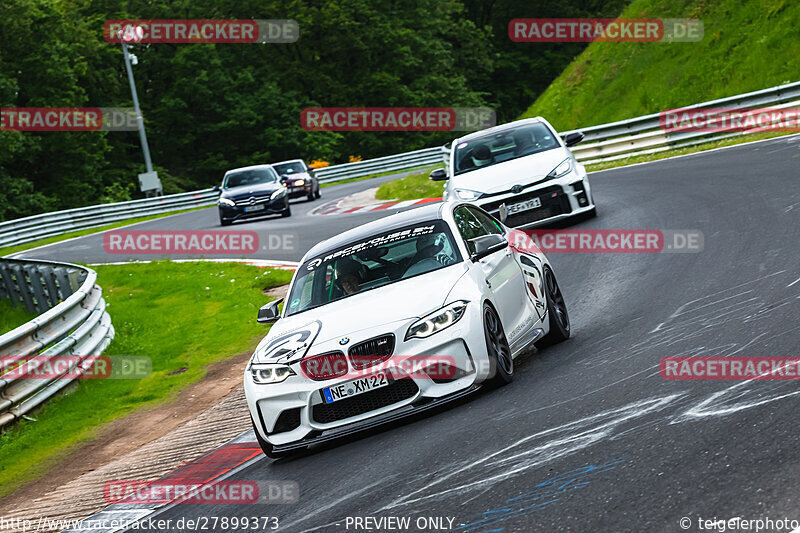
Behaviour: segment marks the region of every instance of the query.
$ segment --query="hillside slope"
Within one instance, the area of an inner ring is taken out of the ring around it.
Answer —
[[[577,57],[522,116],[545,116],[559,131],[605,123],[800,80],[800,42],[797,38],[800,21],[800,5],[790,0],[702,0],[694,2],[683,0],[636,0],[622,13],[621,18],[700,18],[704,24],[704,37],[701,42],[679,43],[593,43]],[[521,44],[535,49],[536,43]]]

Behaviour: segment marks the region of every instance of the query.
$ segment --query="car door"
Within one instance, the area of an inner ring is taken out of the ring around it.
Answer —
[[[521,269],[513,257],[511,249],[507,248],[482,258],[472,265],[473,273],[482,279],[493,296],[493,300],[503,325],[509,344],[513,345],[521,339],[531,323],[531,305],[527,295],[525,283]],[[491,234],[504,234],[503,229],[484,213],[472,206],[462,205],[454,209],[454,217],[459,231],[470,253],[474,252],[470,239]]]

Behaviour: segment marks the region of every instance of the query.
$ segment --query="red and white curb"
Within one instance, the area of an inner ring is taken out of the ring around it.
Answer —
[[[386,210],[391,209],[400,209],[430,203],[442,201],[441,197],[425,198],[413,200],[382,202],[359,206],[352,206],[340,207],[341,200],[327,203],[311,211],[308,215],[330,215],[355,214]]]
[[[202,487],[215,484],[230,477],[239,471],[250,466],[264,457],[252,430],[248,430],[224,445],[162,477],[159,481],[181,482]],[[108,533],[125,531],[144,521],[164,508],[177,504],[173,503],[143,504],[138,503],[115,503],[85,519],[75,528],[64,529],[62,533]]]

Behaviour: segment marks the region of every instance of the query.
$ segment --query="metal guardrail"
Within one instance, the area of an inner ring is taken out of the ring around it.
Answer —
[[[211,189],[116,203],[97,205],[42,214],[0,223],[0,246],[9,246],[80,230],[114,223],[119,221],[195,207],[200,207],[215,204],[219,194]]]
[[[8,246],[137,217],[163,213],[194,207],[209,206],[215,203],[218,194],[210,189],[120,203],[99,205],[51,213],[0,223],[0,246]],[[693,145],[743,134],[749,132],[665,132],[660,128],[659,113],[578,129],[585,134],[584,142],[571,149],[579,161],[586,163],[602,162]],[[314,172],[321,182],[332,182],[386,172],[445,162],[449,163],[449,147],[430,148],[357,162],[321,168]],[[721,107],[757,109],[765,107],[779,108],[800,104],[800,81],[779,86],[684,107],[686,110]]]
[[[68,385],[76,374],[87,369],[109,344],[114,335],[114,330],[107,312],[100,287],[95,284],[97,276],[93,270],[77,265],[44,261],[1,259],[0,264],[0,297],[9,299],[12,305],[24,305],[28,311],[42,313],[34,319],[0,336],[0,356],[13,359],[20,358],[43,365],[57,356],[70,356],[71,367],[64,367],[59,374],[49,373],[42,377],[26,379],[30,364],[19,370],[11,369],[0,376],[0,428],[20,418]]]

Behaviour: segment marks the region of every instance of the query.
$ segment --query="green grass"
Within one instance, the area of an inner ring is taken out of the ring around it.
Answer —
[[[12,306],[11,302],[5,298],[0,301],[0,334],[6,333],[36,317],[36,313],[28,312],[22,304],[16,306]]]
[[[376,193],[376,198],[380,200],[409,200],[434,197],[441,197],[443,192],[444,182],[434,182],[429,179],[430,169],[426,171],[409,175],[403,178],[387,182],[380,185]],[[441,168],[443,165],[436,165],[429,168]]]
[[[432,169],[441,167],[443,165],[437,164],[425,165],[402,170],[395,170],[382,172],[361,177],[351,178],[339,181],[326,183],[322,183],[320,187],[325,187],[349,183],[366,180],[409,171],[418,170],[427,170],[429,173]]]
[[[152,408],[175,397],[179,391],[204,377],[207,365],[252,350],[268,329],[255,321],[258,308],[270,299],[263,294],[263,289],[288,283],[292,272],[266,269],[232,263],[156,263],[95,267],[117,335],[104,355],[138,355],[151,357],[153,372],[149,377],[139,380],[82,380],[70,385],[70,393],[50,400],[41,410],[32,414],[36,422],[24,420],[14,425],[0,437],[0,499],[26,483],[42,477],[79,444],[91,440],[104,424],[124,416],[135,409]],[[172,375],[168,374],[185,367],[185,372]]]
[[[573,61],[525,113],[523,117],[544,116],[560,131],[611,122],[800,80],[800,40],[793,38],[800,26],[800,5],[790,0],[762,0],[758,2],[743,2],[736,0],[701,1],[683,0],[636,0],[621,14],[622,18],[700,18],[704,24],[704,38],[701,42],[678,43],[593,43]],[[536,44],[519,44],[529,48],[531,54],[537,53]]]
[[[781,136],[791,134],[780,132],[770,132],[768,133],[762,133],[748,134],[717,141],[712,141],[698,145],[689,147],[662,151],[657,153],[634,156],[612,161],[585,164],[587,171],[596,171],[609,169],[639,163],[658,160],[677,156],[690,154],[712,149]]]
[[[133,224],[177,214],[201,209],[205,209],[208,207],[197,207],[188,209],[130,219],[106,225],[93,228],[89,228],[56,236],[46,238],[26,243],[0,248],[0,257],[27,250],[45,245],[63,241],[68,239],[92,234]]]

